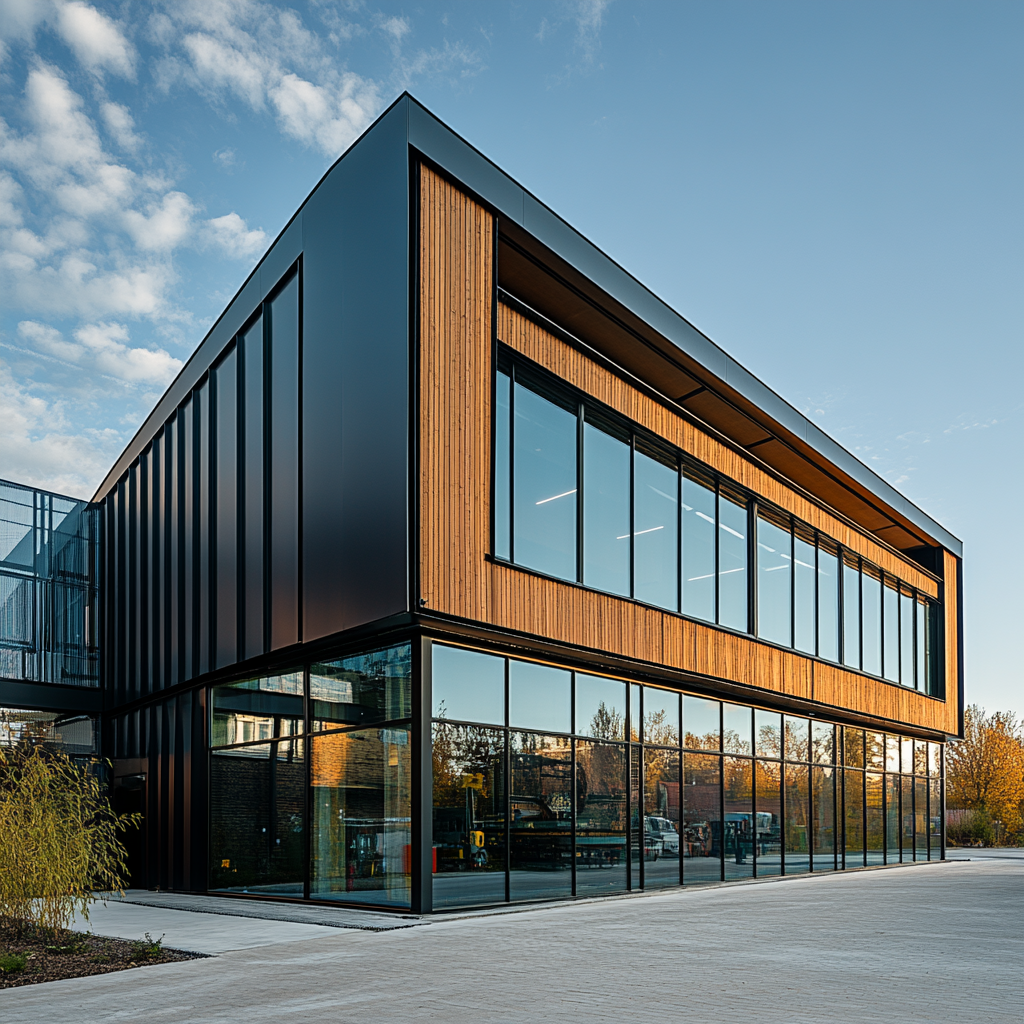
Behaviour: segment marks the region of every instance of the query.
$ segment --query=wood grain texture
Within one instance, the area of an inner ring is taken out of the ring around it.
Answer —
[[[766,692],[820,702],[924,728],[944,729],[949,706],[799,655],[627,600],[539,576],[488,559],[491,473],[492,324],[493,222],[485,210],[428,169],[421,168],[420,311],[420,587],[426,607],[435,612],[676,671],[748,685]],[[769,499],[933,596],[938,592],[933,580],[791,491],[746,460],[567,345],[505,307],[499,306],[498,336],[521,353],[705,463]]]

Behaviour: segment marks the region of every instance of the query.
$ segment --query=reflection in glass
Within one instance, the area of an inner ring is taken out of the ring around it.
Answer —
[[[749,707],[727,703],[723,703],[723,747],[726,752],[750,755],[752,751],[752,713]]]
[[[905,774],[912,774],[914,770],[914,740],[910,738],[905,737],[900,739],[900,755],[901,771]]]
[[[408,906],[410,901],[411,855],[411,778],[410,731],[405,728],[392,727],[320,734],[313,738],[311,775],[313,819],[311,897],[381,905]]]
[[[913,803],[914,792],[914,778],[905,775],[901,780],[902,793],[901,812],[902,838],[902,858],[903,862],[914,861],[914,840],[915,818]]]
[[[861,576],[862,596],[862,668],[864,672],[880,676],[882,672],[882,655],[881,646],[882,636],[881,579],[865,569]]]
[[[883,588],[883,639],[884,659],[883,674],[886,679],[899,683],[900,660],[899,655],[899,596],[895,586],[887,579]]]
[[[646,831],[641,835],[642,806],[641,801],[642,797],[641,790],[643,768],[642,764],[643,748],[635,744],[631,744],[628,751],[629,761],[629,792],[630,818],[628,843],[630,856],[629,887],[633,890],[642,888],[644,867],[641,857],[642,850],[645,858],[651,851],[647,844],[648,837]]]
[[[634,597],[638,600],[674,611],[678,610],[678,542],[679,472],[637,449],[634,454]]]
[[[885,757],[885,739],[884,734],[870,731],[865,734],[866,738],[866,768],[881,771],[886,768]]]
[[[847,726],[844,730],[844,764],[848,767],[865,768],[865,735],[863,730],[853,729]]]
[[[865,815],[864,798],[864,772],[847,769],[844,773],[844,843],[846,868],[855,868],[864,866]]]
[[[929,744],[925,741],[915,740],[913,748],[913,768],[914,774],[923,776],[928,774],[929,761],[928,752]]]
[[[433,716],[452,720],[505,725],[505,658],[466,649],[432,644],[432,694]]]
[[[583,454],[583,583],[608,593],[630,596],[630,446],[586,421],[584,425]]]
[[[900,737],[886,733],[885,740],[885,772],[896,773],[900,773]]]
[[[575,732],[580,735],[609,740],[625,740],[626,683],[617,680],[575,673],[575,713],[576,717]]]
[[[725,757],[723,764],[724,798],[723,841],[725,880],[752,877],[754,872],[755,821],[753,811],[752,761],[744,758]]]
[[[435,722],[432,729],[434,875],[432,887],[434,909],[500,902],[505,900],[505,823],[504,730]]]
[[[930,859],[935,860],[941,859],[942,826],[941,780],[933,777],[928,781],[930,800],[928,825],[930,849]]]
[[[854,669],[860,668],[860,574],[856,562],[844,558],[842,574],[843,595],[843,633],[842,638],[843,664]]]
[[[942,745],[937,743],[930,743],[928,751],[928,763],[929,767],[928,774],[937,777],[940,773],[941,763]]]
[[[755,762],[756,778],[756,872],[759,878],[782,874],[782,832],[781,787],[782,766],[780,762],[759,760]]]
[[[817,605],[818,657],[835,662],[839,661],[839,566],[837,554],[819,545],[818,554],[817,585]]]
[[[815,653],[815,549],[812,542],[797,533],[794,538],[794,648],[812,655]]]
[[[506,559],[511,557],[511,539],[510,516],[511,504],[510,453],[510,377],[499,371],[496,376],[496,392],[494,497],[495,557]]]
[[[915,682],[916,688],[925,692],[929,692],[927,684],[926,671],[926,603],[922,600],[918,600],[916,607],[916,651]]]
[[[629,686],[629,739],[634,742],[639,742],[641,735],[640,725],[641,705],[641,685],[632,682]]]
[[[815,872],[835,870],[835,776],[833,768],[816,766],[811,769],[811,781],[813,852],[812,867]]]
[[[809,729],[810,723],[809,719],[786,715],[785,720],[785,756],[787,760],[804,761],[809,760]]]
[[[571,732],[571,675],[569,671],[535,663],[509,659],[509,725],[516,728],[541,729],[546,731]]]
[[[886,774],[885,779],[885,809],[886,831],[886,864],[900,863],[901,816],[900,811],[900,776]]]
[[[687,695],[683,699],[683,718],[684,746],[697,749],[721,750],[720,705],[718,701]]]
[[[305,877],[305,780],[304,743],[302,739],[288,739],[210,752],[210,889],[302,897]]]
[[[211,746],[222,746],[296,735],[302,732],[304,720],[303,673],[299,671],[283,675],[266,677],[215,686],[211,690],[212,717]]]
[[[626,789],[626,748],[624,744],[576,740],[576,886],[578,895],[593,895],[626,890],[626,834],[627,812]]]
[[[787,875],[810,871],[810,833],[808,817],[809,805],[808,782],[808,769],[805,765],[786,764],[785,770],[785,871]]]
[[[678,693],[653,687],[643,687],[643,739],[645,743],[663,746],[677,746],[679,742],[679,727],[680,699]]]
[[[571,895],[572,839],[571,827],[573,791],[570,740],[564,737],[514,731],[510,736],[510,896],[513,901]]]
[[[720,807],[720,758],[716,755],[683,753],[683,881],[688,885],[720,881],[722,876],[721,812]]]
[[[915,860],[928,860],[928,850],[929,815],[928,806],[928,780],[921,778],[914,779],[915,801],[914,805],[915,809],[914,817],[915,827]]]
[[[682,520],[682,585],[684,614],[710,621],[715,620],[715,494],[713,488],[688,472],[683,475],[682,490],[683,511]]]
[[[680,755],[678,750],[650,748],[644,750],[644,812],[645,846],[650,852],[644,864],[644,887],[648,889],[680,884],[681,859],[680,774]]]
[[[883,775],[869,772],[866,776],[866,804],[867,862],[868,866],[881,865],[884,861],[884,825],[883,802]]]
[[[746,631],[748,627],[747,522],[747,506],[720,492],[719,497],[719,523],[718,620],[720,624],[737,630]]]
[[[310,691],[312,726],[314,731],[342,725],[365,725],[384,721],[409,718],[411,714],[411,648],[408,643],[390,648],[312,665],[310,669]]]
[[[904,686],[911,687],[915,686],[914,677],[914,600],[909,594],[900,594],[900,681]]]
[[[756,752],[759,757],[782,758],[782,716],[777,713],[756,709],[755,714],[755,730]]]
[[[759,637],[786,646],[792,646],[791,571],[791,535],[789,531],[758,515],[757,524],[757,557],[758,575],[757,594],[758,612],[757,621]]]
[[[833,764],[835,760],[835,727],[831,723],[827,723],[816,720],[811,720],[811,760],[816,763],[825,764]]]
[[[517,563],[562,579],[576,580],[576,559],[577,471],[576,467],[577,415],[551,402],[516,382],[514,389],[514,550]]]

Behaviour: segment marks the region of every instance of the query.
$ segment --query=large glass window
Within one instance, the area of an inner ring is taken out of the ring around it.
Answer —
[[[627,438],[617,437],[587,421],[584,425],[583,448],[583,582],[587,585],[610,593],[626,596],[630,595],[630,448]]]
[[[882,634],[881,579],[872,571],[865,568],[861,575],[862,604],[862,671],[878,676],[882,674]]]
[[[814,766],[811,770],[811,782],[813,850],[812,867],[815,872],[835,870],[835,771],[832,767]]]
[[[914,605],[913,596],[901,591],[900,598],[900,681],[903,685],[911,688],[915,686],[914,665],[915,648],[914,641]]]
[[[530,662],[509,660],[509,724],[514,728],[540,729],[567,733],[571,732],[571,673],[565,670]]]
[[[680,733],[679,727],[680,697],[677,692],[651,687],[643,687],[643,742],[660,746],[678,746]]]
[[[644,888],[654,888],[679,884],[682,848],[680,808],[680,752],[676,749],[646,747],[644,753],[644,809],[645,847],[650,853],[644,864]]]
[[[719,519],[718,620],[720,624],[738,630],[746,631],[748,627],[748,594],[749,586],[747,568],[747,506],[740,500],[720,491],[718,503]]]
[[[755,762],[756,784],[756,870],[759,877],[782,874],[782,805],[781,796],[782,766],[780,762],[759,759]]]
[[[792,573],[791,534],[789,530],[759,514],[757,522],[758,604],[758,637],[787,646],[792,646]]]
[[[868,866],[876,866],[884,863],[884,850],[885,846],[884,835],[883,780],[882,774],[869,772],[866,775],[866,826],[867,860]]]
[[[817,609],[818,657],[835,662],[839,660],[839,560],[835,551],[819,544],[817,555]]]
[[[754,870],[755,820],[753,810],[753,762],[748,758],[724,757],[723,764],[724,814],[723,819],[723,846],[725,879],[752,878]]]
[[[812,655],[816,652],[816,633],[815,582],[816,578],[815,551],[813,538],[799,531],[794,534],[794,567],[793,571],[794,591],[794,648]]]
[[[850,668],[859,669],[861,664],[860,655],[861,630],[860,625],[860,587],[861,575],[856,561],[844,557],[842,568],[842,591],[843,625],[842,645],[843,651],[843,664]]]
[[[885,774],[885,802],[886,864],[900,863],[901,841],[900,786],[900,777],[897,775]]]
[[[900,660],[899,597],[894,581],[886,579],[883,589],[883,616],[884,630],[883,641],[884,657],[883,674],[885,678],[893,682],[900,682]]]
[[[915,684],[917,688],[929,692],[927,684],[926,667],[926,627],[925,623],[927,606],[923,599],[919,599],[916,604],[915,614],[916,618],[916,645]]]
[[[510,896],[513,901],[571,895],[573,854],[572,837],[572,814],[574,791],[572,776],[571,741],[565,737],[517,731],[510,733],[510,827],[509,874]]]
[[[434,722],[432,734],[433,787],[433,844],[434,856],[433,905],[435,909],[466,905],[496,903],[505,901],[506,840],[505,789],[505,730]]]
[[[625,890],[627,865],[626,849],[627,793],[626,748],[624,744],[584,740],[576,740],[576,887],[578,895],[594,895]]]
[[[844,799],[845,803],[844,826],[845,868],[863,867],[865,863],[864,842],[865,837],[864,772],[848,769],[844,773]]]
[[[505,725],[505,659],[475,651],[435,644],[432,649],[432,692],[433,718],[501,725]]]
[[[715,621],[715,493],[711,482],[687,471],[683,476],[682,489],[683,512],[682,519],[682,572],[683,610],[685,614],[709,621]]]
[[[411,776],[410,733],[407,727],[391,727],[323,733],[313,737],[311,775],[313,816],[311,897],[380,905],[408,906],[410,901],[411,855]]]
[[[810,871],[811,836],[808,817],[809,811],[809,770],[806,765],[787,763],[785,768],[785,871],[787,875]]]
[[[748,755],[752,754],[752,709],[748,706],[723,703],[723,747],[726,752]]]
[[[408,719],[411,715],[411,650],[408,644],[312,665],[310,671],[310,690],[312,729],[316,731],[346,726],[363,725],[392,720]]]
[[[678,535],[679,527],[679,471],[664,460],[642,450],[639,440],[634,455],[634,597],[638,600],[674,611],[679,607],[678,573],[679,569]]]
[[[625,740],[626,683],[616,680],[575,673],[575,732],[579,735],[608,740]]]
[[[697,749],[721,750],[721,707],[720,702],[693,696],[683,696],[683,718],[684,746]]]
[[[265,677],[212,687],[211,702],[212,713],[211,746],[217,747],[269,740],[300,734],[303,730],[304,717],[303,676],[301,672]]]
[[[684,856],[683,876],[684,884],[690,885],[721,881],[722,876],[721,795],[721,758],[716,755],[687,753],[683,753],[683,822]]]
[[[514,429],[513,488],[514,492],[513,541],[514,558],[518,564],[564,579],[576,580],[577,463],[577,415],[516,382],[514,389]]]
[[[758,757],[782,758],[782,715],[758,709],[755,713],[755,731],[756,753]]]
[[[511,559],[511,525],[510,521],[511,499],[511,384],[509,375],[499,372],[496,377],[495,455],[494,512],[495,553],[498,558]]]

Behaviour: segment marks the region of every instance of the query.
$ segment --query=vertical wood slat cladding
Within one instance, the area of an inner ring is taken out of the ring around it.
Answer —
[[[815,661],[806,657],[629,601],[544,578],[487,559],[490,517],[492,353],[491,349],[492,221],[486,211],[430,170],[420,169],[420,595],[431,610],[689,673],[735,682],[922,727],[948,731],[949,705]],[[499,305],[498,337],[530,358],[697,458],[773,501],[933,596],[937,594],[935,582],[790,491],[747,461],[524,318]]]
[[[425,167],[421,172],[421,379],[420,383],[421,461],[420,507],[422,556],[421,595],[428,607],[459,614],[474,608],[477,618],[487,603],[486,553],[489,543],[490,431],[488,410],[491,396],[493,218],[481,207]]]

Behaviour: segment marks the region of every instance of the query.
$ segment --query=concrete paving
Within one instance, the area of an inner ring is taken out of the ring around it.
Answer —
[[[608,1021],[647,1017],[769,1024],[918,1022],[1020,1024],[1024,998],[1024,858],[992,855],[982,858],[554,906],[511,913],[436,920],[427,926],[382,932],[331,929],[322,926],[234,919],[245,931],[269,926],[314,929],[307,937],[241,948],[210,958],[0,992],[0,1018],[5,1024],[136,1021],[183,1022],[444,1021],[448,1024]],[[131,910],[211,919],[213,915],[132,906]]]

